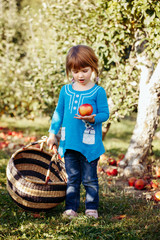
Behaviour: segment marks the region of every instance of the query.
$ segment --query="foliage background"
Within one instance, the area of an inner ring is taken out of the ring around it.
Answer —
[[[86,44],[92,46],[99,58],[100,83],[106,90],[109,101],[112,105],[110,120],[117,120],[137,110],[139,71],[136,67],[137,64],[134,52],[134,45],[136,41],[135,34],[138,30],[145,32],[148,43],[147,52],[152,59],[155,66],[159,57],[160,33],[160,2],[152,0],[137,0],[133,1],[123,0],[111,0],[107,1],[103,0],[84,0],[80,1],[76,0],[38,0],[34,1],[18,0],[10,0],[6,1],[2,0],[0,3],[0,62],[2,67],[0,71],[0,115],[6,114],[12,116],[26,117],[32,119],[37,116],[46,115],[51,115],[56,105],[60,89],[62,85],[68,82],[65,75],[65,56],[71,46],[78,44]]]

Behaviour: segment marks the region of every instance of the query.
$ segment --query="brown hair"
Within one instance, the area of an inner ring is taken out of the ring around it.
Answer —
[[[92,71],[93,69],[98,77],[98,59],[95,54],[92,48],[88,46],[84,45],[76,45],[78,46],[73,46],[69,51],[66,58],[66,73],[68,78],[69,76],[69,71],[70,73],[72,69],[77,70],[78,70],[81,68],[88,67],[88,66],[92,68]]]

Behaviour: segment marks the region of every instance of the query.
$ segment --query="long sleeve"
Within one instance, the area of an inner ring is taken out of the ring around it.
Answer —
[[[57,134],[61,126],[61,137],[59,146],[58,151],[62,158],[68,148],[82,153],[86,158],[90,162],[96,159],[105,152],[105,149],[102,140],[102,123],[108,119],[109,115],[108,105],[107,101],[107,97],[105,91],[102,87],[95,84],[91,89],[86,90],[82,91],[74,90],[71,84],[67,84],[62,87],[59,97],[58,103],[53,115],[49,132],[55,134]],[[96,114],[95,119],[95,123],[87,123],[79,119],[75,118],[78,113],[79,106],[86,103],[91,104],[93,108],[93,114]]]
[[[101,123],[107,121],[109,117],[109,109],[107,99],[106,93],[104,89],[102,88],[98,91],[97,98],[97,113],[95,117],[95,123],[93,124]]]
[[[64,115],[64,88],[63,86],[60,92],[58,103],[56,108],[53,114],[51,123],[50,127],[49,132],[56,134],[57,134],[62,124]]]

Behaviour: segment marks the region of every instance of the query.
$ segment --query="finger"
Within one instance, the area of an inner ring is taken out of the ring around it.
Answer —
[[[57,153],[57,147],[54,143],[53,148],[53,152],[56,153]]]
[[[77,114],[76,113],[74,117],[76,118],[80,118],[81,116]]]
[[[49,145],[49,150],[52,150],[53,145]]]

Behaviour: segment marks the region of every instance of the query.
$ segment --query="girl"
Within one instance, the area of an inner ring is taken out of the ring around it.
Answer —
[[[59,97],[58,103],[53,115],[51,125],[49,131],[49,136],[47,143],[50,149],[57,143],[56,136],[61,126],[61,137],[59,149],[60,156],[65,158],[65,166],[68,177],[67,183],[66,202],[66,209],[63,215],[71,218],[76,216],[80,201],[80,187],[81,181],[84,186],[86,191],[86,196],[85,205],[86,209],[85,214],[98,219],[98,210],[99,196],[98,192],[99,188],[97,174],[97,163],[101,154],[103,154],[105,151],[102,141],[102,122],[106,121],[109,117],[109,112],[106,94],[104,89],[96,84],[92,81],[93,77],[98,77],[98,60],[92,48],[84,45],[78,45],[71,48],[68,53],[66,59],[66,72],[68,78],[70,73],[73,75],[72,84],[68,84],[62,87]],[[93,114],[88,116],[80,116],[78,110],[81,104],[92,104],[93,110]]]

